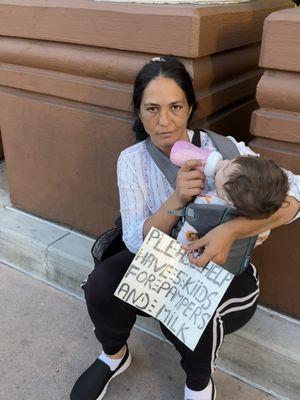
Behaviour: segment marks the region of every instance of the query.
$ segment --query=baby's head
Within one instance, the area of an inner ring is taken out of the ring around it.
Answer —
[[[288,179],[284,171],[272,161],[261,157],[251,156],[240,156],[230,160],[225,160],[220,162],[215,178],[216,189],[218,196],[238,209],[242,215],[252,219],[260,219],[267,218],[279,209],[284,202],[288,191]]]

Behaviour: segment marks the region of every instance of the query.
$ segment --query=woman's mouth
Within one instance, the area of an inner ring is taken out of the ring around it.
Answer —
[[[169,132],[161,132],[160,135],[167,136],[169,136],[173,134],[173,132],[171,131],[167,131]]]

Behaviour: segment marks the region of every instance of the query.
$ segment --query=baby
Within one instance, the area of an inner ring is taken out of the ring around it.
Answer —
[[[239,156],[231,160],[222,160],[217,163],[215,176],[213,181],[215,188],[203,196],[196,196],[195,203],[201,204],[213,204],[228,205],[237,208],[242,215],[251,219],[260,219],[267,218],[277,211],[282,205],[288,192],[288,178],[284,171],[271,160],[255,156]],[[185,221],[178,235],[177,240],[182,244],[187,243],[198,238],[197,231]],[[260,237],[260,243],[269,235],[266,232],[266,237]]]

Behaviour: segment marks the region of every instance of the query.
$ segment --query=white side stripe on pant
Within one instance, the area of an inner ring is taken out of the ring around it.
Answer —
[[[213,336],[215,332],[216,334],[216,338],[217,338],[217,319],[218,319],[220,331],[219,343],[215,351],[216,352],[212,352],[212,360],[211,373],[212,375],[215,365],[214,363],[218,356],[218,354],[224,339],[224,332],[223,321],[220,314],[218,316],[214,321],[216,324],[214,324],[215,329],[213,331]]]
[[[229,313],[242,310],[248,308],[252,306],[256,300],[259,294],[258,292],[257,294],[252,301],[252,302],[242,306],[229,309],[219,315],[223,316]],[[256,293],[255,291],[254,293]]]
[[[254,277],[257,282],[257,283],[259,287],[259,281],[256,268],[255,267],[253,264],[250,264],[253,270],[253,275]]]
[[[224,338],[224,330],[222,318],[225,315],[232,312],[236,312],[250,307],[254,304],[259,294],[259,289],[256,289],[255,291],[244,297],[240,298],[233,298],[228,300],[219,307],[216,311],[213,321],[213,341],[212,345],[211,368],[211,375],[215,368],[215,361],[217,357]],[[258,284],[256,269],[252,264],[254,275]],[[219,343],[217,346],[218,332],[218,324],[219,326]],[[241,303],[248,302],[245,304]],[[226,309],[229,305],[230,307]]]

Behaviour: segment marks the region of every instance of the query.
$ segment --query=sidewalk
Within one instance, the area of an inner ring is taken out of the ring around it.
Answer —
[[[0,400],[67,400],[73,383],[81,372],[94,360],[100,350],[99,345],[93,333],[93,328],[87,314],[84,302],[55,288],[0,263],[2,287],[0,294],[1,335],[0,348],[1,359],[0,368]],[[182,392],[184,384],[184,376],[179,365],[179,359],[173,348],[168,344],[134,328],[129,343],[134,358],[131,368],[115,380],[109,388],[106,396],[107,400],[183,400]],[[274,398],[220,371],[216,371],[214,376],[217,387],[218,400],[270,400]]]

